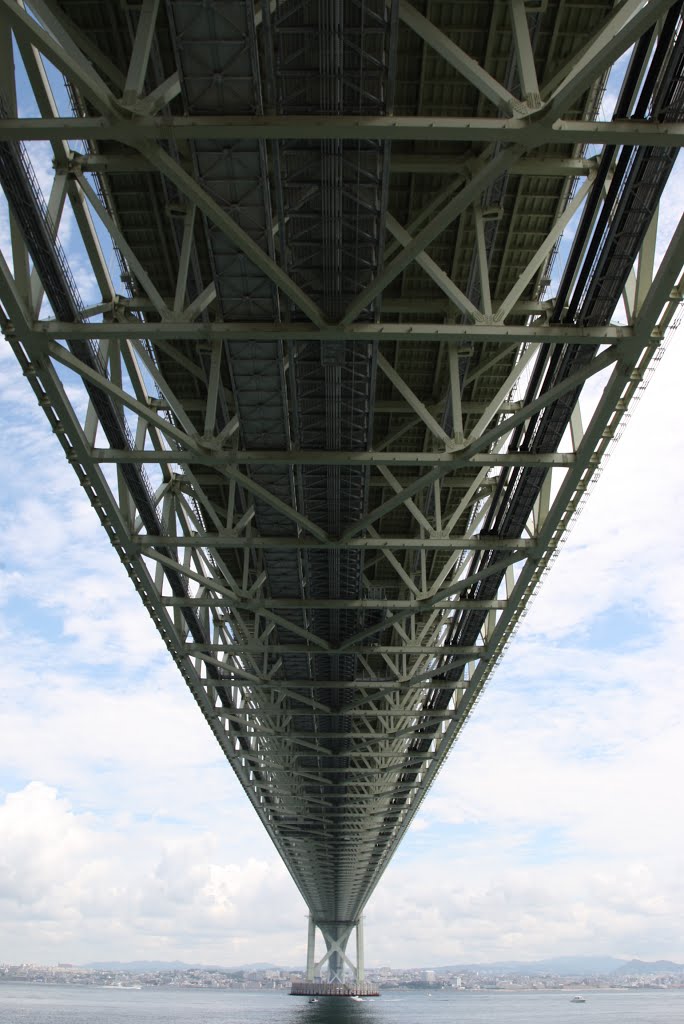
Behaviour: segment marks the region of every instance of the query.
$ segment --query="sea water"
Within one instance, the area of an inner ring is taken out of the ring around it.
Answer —
[[[358,1002],[348,999],[321,999],[316,1005],[282,992],[238,992],[226,990],[149,989],[135,990],[73,986],[0,983],[0,1024],[486,1024],[679,1024],[684,1023],[684,990],[611,992],[607,991],[586,992],[585,1004],[572,1004],[570,992],[461,992],[453,991],[385,992],[379,997]]]

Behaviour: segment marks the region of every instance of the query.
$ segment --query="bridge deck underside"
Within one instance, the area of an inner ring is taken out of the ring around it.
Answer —
[[[193,133],[181,126],[165,141],[128,138],[122,121],[110,137],[83,143],[82,155],[69,166],[69,197],[110,218],[129,292],[102,278],[104,322],[79,338],[67,329],[42,363],[27,341],[21,351],[64,426],[67,450],[192,690],[317,921],[356,921],[530,598],[654,350],[653,329],[670,294],[668,282],[646,274],[656,206],[674,159],[674,148],[629,145],[591,149],[551,137],[528,145],[455,139],[320,138],[312,120],[299,138]],[[118,96],[129,123],[150,113],[142,98],[168,89],[159,111],[168,118],[590,119],[598,113],[608,68],[621,49],[601,60],[594,53],[622,34],[623,51],[638,39],[640,69],[627,64],[616,116],[645,122],[681,122],[681,21],[678,3],[656,3],[650,21],[637,5],[617,16],[612,3],[277,1],[255,8],[253,1],[110,4],[69,0],[35,4],[59,45],[58,24]],[[86,381],[91,420],[69,426],[54,367],[61,362]],[[640,251],[641,282],[625,311],[636,341],[624,354],[610,319]],[[582,384],[601,369],[610,377],[593,419],[582,425],[577,411]],[[74,113],[103,116],[103,100],[82,78],[70,83]],[[145,18],[154,20],[147,65],[136,91],[131,54],[144,52]],[[54,293],[45,288],[57,320],[84,319],[76,304],[58,308]],[[560,232],[575,213],[574,242],[558,254]],[[26,62],[30,25],[12,21]],[[679,250],[665,263],[674,277]]]

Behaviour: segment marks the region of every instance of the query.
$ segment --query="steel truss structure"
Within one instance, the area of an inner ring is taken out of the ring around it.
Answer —
[[[0,0],[0,177],[9,207],[12,249],[0,261],[2,330],[138,593],[310,909],[308,978],[325,962],[335,983],[349,966],[363,982],[363,943],[353,964],[345,949],[363,909],[539,583],[661,345],[681,298],[684,222],[668,238],[656,272],[659,201],[684,135],[682,3],[671,0],[461,0],[269,0],[131,0]],[[60,242],[65,208],[70,207],[100,298],[83,307]],[[55,167],[47,205],[35,183],[24,143],[48,139]],[[621,60],[616,107],[608,119],[597,118],[609,69]],[[18,117],[17,95],[25,75],[40,117]],[[327,953],[316,966],[315,929],[322,931]],[[110,275],[110,252],[118,254],[122,284]],[[54,71],[64,76],[70,109],[65,108]],[[573,241],[559,247],[563,230],[573,221]]]

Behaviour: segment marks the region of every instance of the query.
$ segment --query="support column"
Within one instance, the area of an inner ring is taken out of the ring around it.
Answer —
[[[332,921],[318,922],[309,914],[306,977],[305,982],[293,982],[291,994],[305,996],[350,996],[354,995],[377,996],[379,991],[365,981],[363,922],[361,917],[356,921]],[[319,929],[325,942],[326,950],[320,961],[316,962],[315,955],[316,929]],[[352,962],[347,952],[347,946],[353,930],[356,929],[356,963]],[[325,967],[326,971],[325,981],[321,976]]]
[[[307,962],[306,975],[307,981],[312,982],[315,980],[315,941],[316,925],[312,915],[309,915],[308,932],[307,957]]]
[[[365,982],[364,948],[363,919],[361,915],[356,924],[356,976],[357,982]]]

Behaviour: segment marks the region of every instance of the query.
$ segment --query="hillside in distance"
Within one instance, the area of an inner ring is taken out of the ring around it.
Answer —
[[[662,973],[669,974],[684,972],[684,965],[668,960],[644,961],[636,959],[628,960],[607,956],[567,956],[534,961],[505,961],[489,963],[466,963],[435,967],[436,971],[467,972],[477,971],[486,974],[500,974],[549,975],[573,977],[582,976],[603,976],[619,974],[629,975]],[[169,961],[134,960],[126,962],[116,961],[92,962],[82,965],[87,969],[143,973],[198,970],[213,970],[227,972],[243,971],[250,972],[273,970],[299,970],[303,969],[263,962],[227,966]]]
[[[132,973],[143,973],[161,971],[181,971],[194,970],[245,971],[279,970],[276,965],[269,963],[254,963],[228,967],[224,965],[211,965],[195,963],[187,963],[179,961],[161,961],[136,960],[127,962],[115,961],[91,962],[81,965],[85,968],[95,970],[114,970]]]
[[[455,971],[480,971],[484,973],[571,976],[603,976],[619,973],[629,975],[635,974],[674,973],[684,971],[684,965],[670,961],[660,960],[651,962],[634,959],[626,960],[608,956],[564,956],[535,961],[506,961],[491,963],[457,964],[444,969]]]

